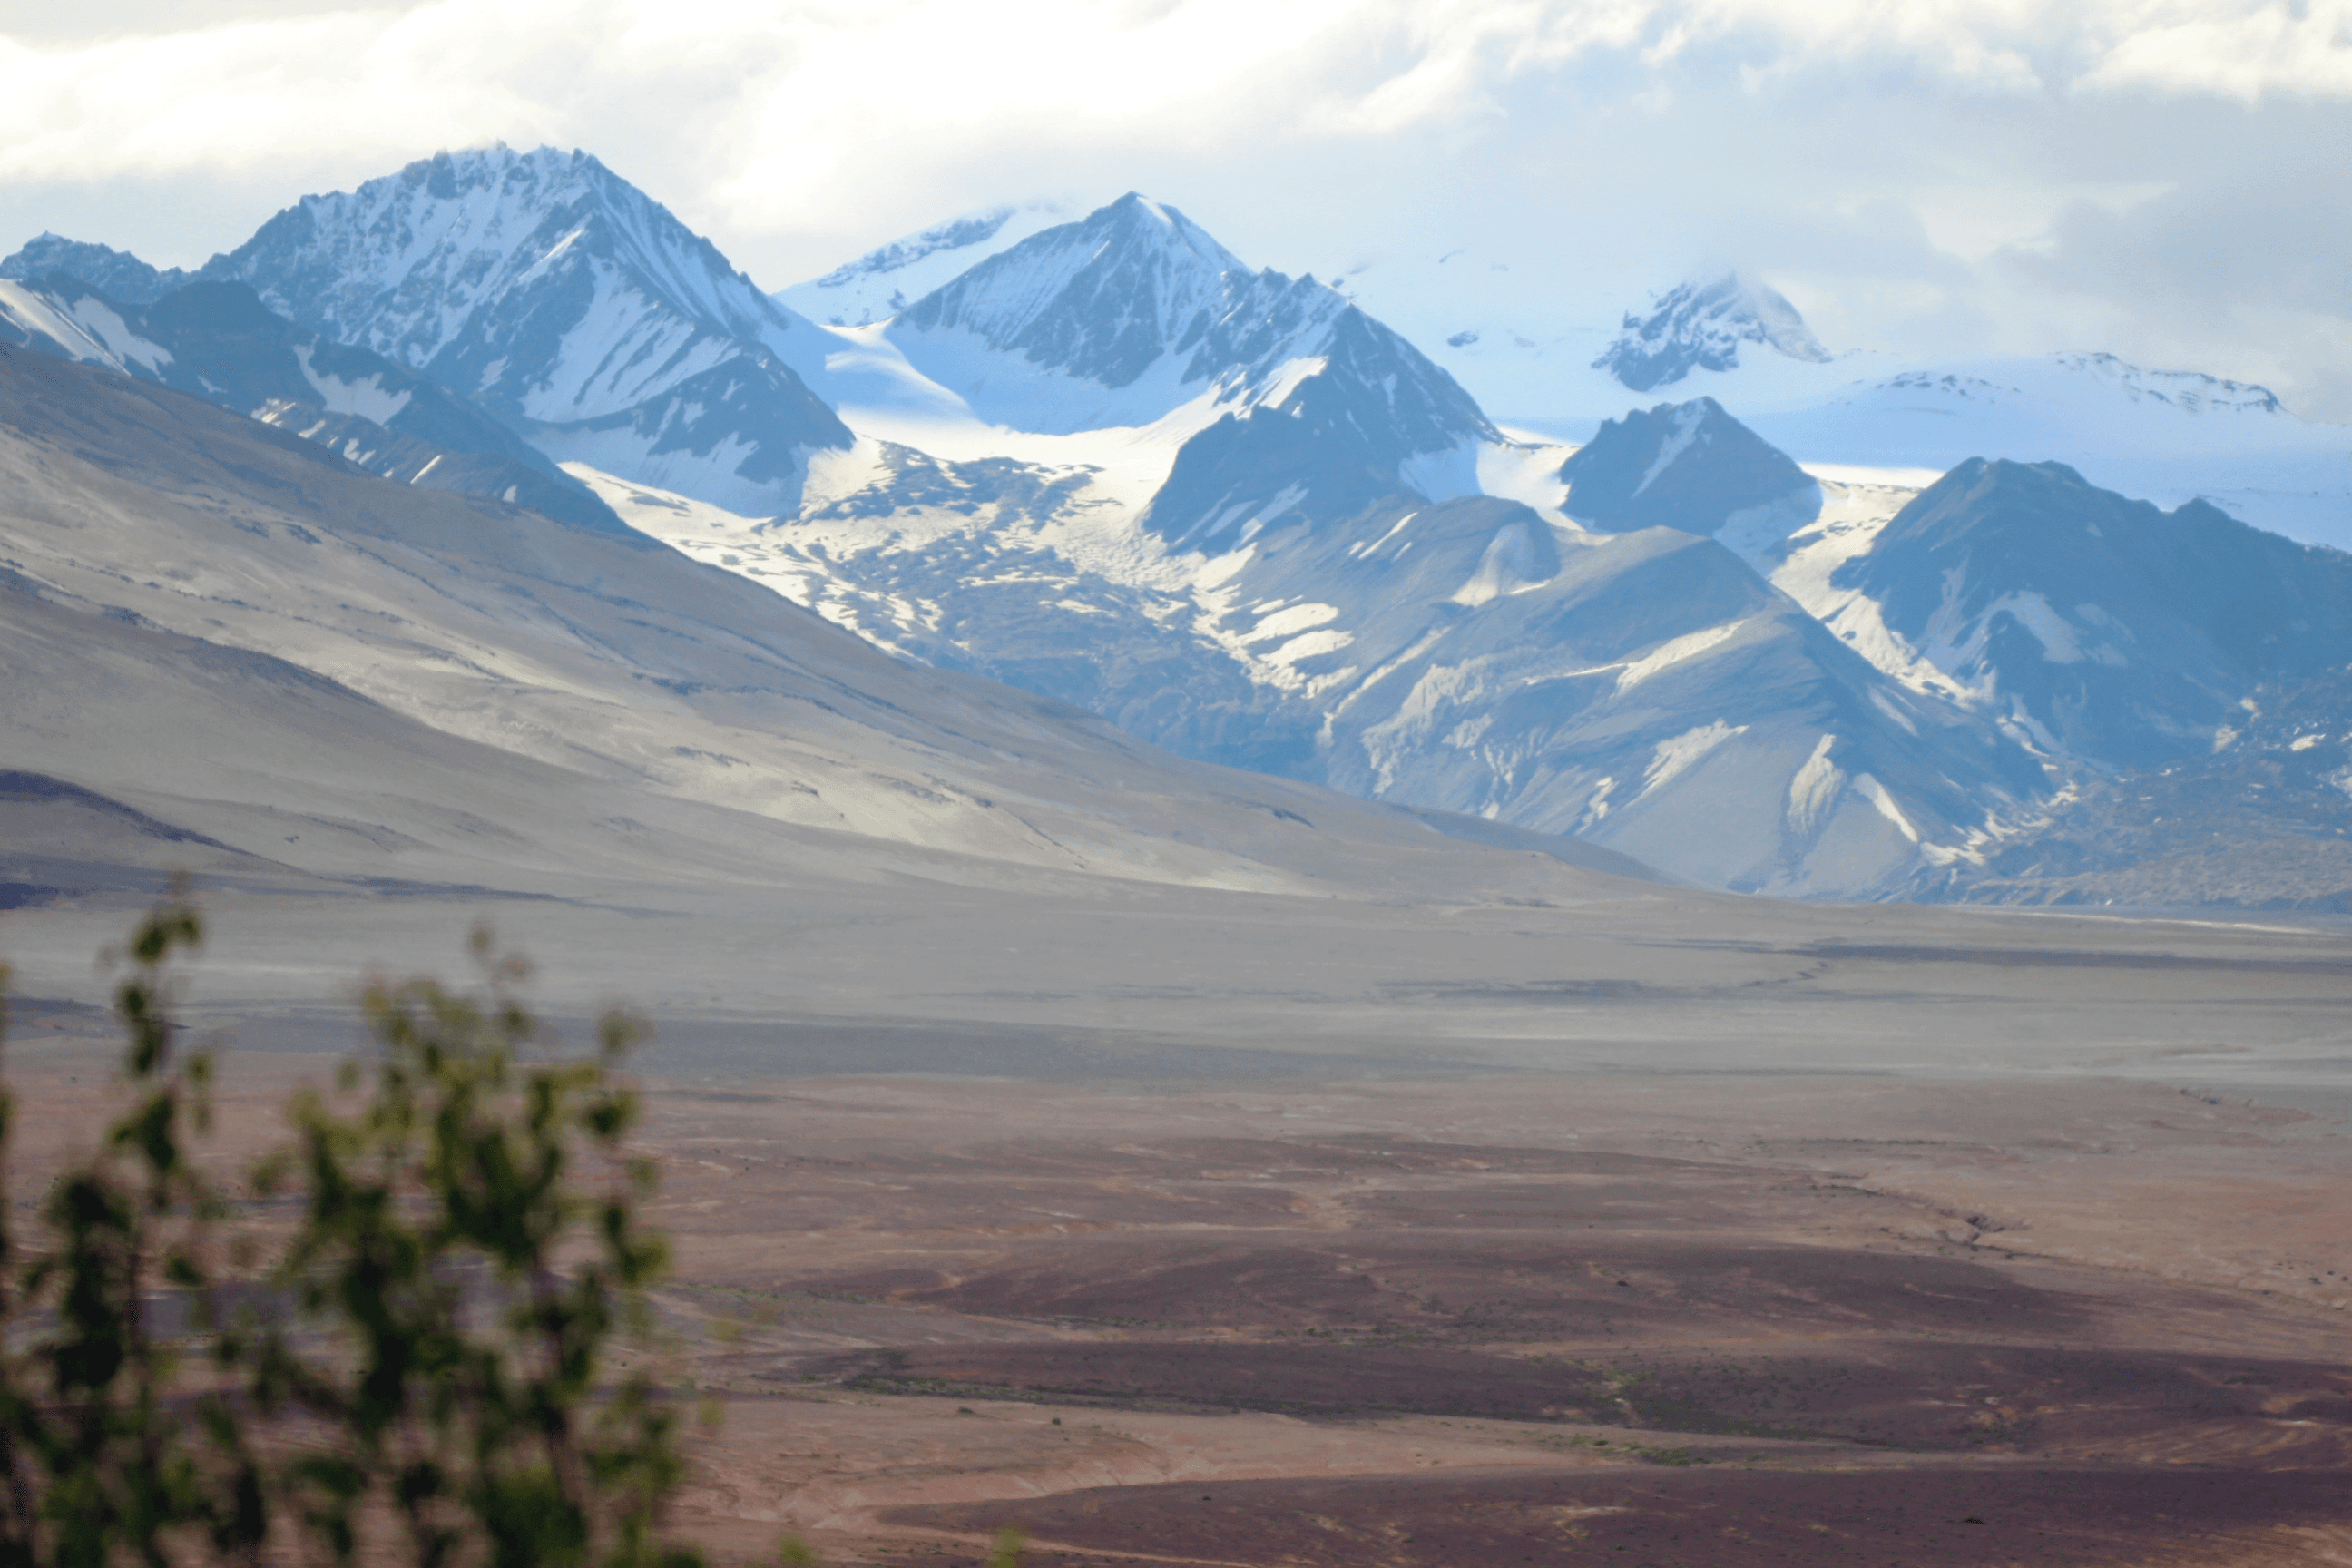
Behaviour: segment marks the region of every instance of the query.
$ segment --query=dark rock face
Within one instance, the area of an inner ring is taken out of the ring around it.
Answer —
[[[1712,535],[1734,514],[1805,494],[1817,487],[1793,461],[1733,418],[1710,396],[1678,405],[1664,404],[1610,421],[1563,465],[1559,475],[1572,487],[1564,509],[1580,522],[1600,531],[1622,532],[1660,526]]]
[[[1180,547],[1213,550],[1244,543],[1269,521],[1292,518],[1322,522],[1360,510],[1400,487],[1391,466],[1385,469],[1365,441],[1342,428],[1335,430],[1326,405],[1335,400],[1306,389],[1294,410],[1256,409],[1241,416],[1228,414],[1185,443],[1163,484],[1142,517],[1143,527]]]
[[[1822,363],[1832,357],[1812,334],[1795,308],[1777,291],[1734,274],[1709,285],[1682,284],[1662,296],[1647,317],[1624,316],[1622,334],[1594,363],[1633,391],[1645,392],[1680,381],[1696,370],[1726,371],[1737,368],[1743,343],[1768,347],[1794,359]]]
[[[112,300],[132,304],[149,304],[186,282],[189,277],[182,268],[159,269],[134,256],[100,244],[74,241],[54,234],[43,234],[0,262],[0,277],[27,282],[60,273],[80,279]]]
[[[2300,678],[2352,660],[2352,556],[2264,533],[2197,500],[2169,512],[2094,487],[2063,464],[1969,460],[1922,493],[1885,526],[1870,551],[1839,568],[1834,585],[1859,589],[1878,605],[1886,626],[2048,748],[2107,767],[2145,767],[2210,752],[2220,727],[2235,723],[2240,701],[2260,680]]]

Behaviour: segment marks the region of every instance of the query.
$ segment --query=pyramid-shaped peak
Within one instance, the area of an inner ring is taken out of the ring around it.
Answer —
[[[1647,391],[1680,381],[1695,370],[1727,371],[1738,368],[1742,344],[1767,346],[1787,357],[1809,363],[1825,363],[1832,357],[1808,327],[1795,306],[1770,286],[1735,271],[1708,283],[1685,282],[1656,297],[1647,314],[1625,314],[1620,334],[1594,363],[1633,391]]]
[[[1185,252],[1218,277],[1228,271],[1248,271],[1244,263],[1175,207],[1131,191],[1080,220],[1076,228],[1090,236],[1112,235],[1167,246]],[[1043,238],[1055,231],[1048,230],[1034,238]]]
[[[1115,388],[1127,385],[1186,338],[1223,313],[1228,279],[1251,276],[1244,263],[1175,208],[1131,192],[1076,221],[1044,229],[975,266],[908,308],[899,317],[893,334],[961,331],[976,336],[993,350],[1020,352],[1032,364],[1052,367]]]
[[[1794,462],[1733,417],[1710,395],[1678,404],[1663,404],[1605,422],[1593,438],[1567,459],[1559,475],[1571,486],[1565,508],[1570,516],[1600,531],[1622,532],[1662,525],[1694,533],[1713,533],[1736,515],[1814,492],[1814,482]]]
[[[245,245],[206,265],[205,278],[248,281],[271,310],[343,342],[361,344],[505,406],[530,405],[533,418],[599,416],[644,389],[646,374],[695,374],[717,361],[694,362],[680,345],[699,333],[711,355],[766,348],[795,324],[709,242],[585,151],[543,146],[526,151],[496,145],[438,153],[347,191],[309,195],[272,218]],[[593,303],[606,329],[634,321],[649,335],[628,350],[575,336]],[[607,389],[592,399],[583,388],[598,376]]]
[[[1920,493],[1938,504],[2055,506],[2061,508],[2080,503],[2088,497],[2107,495],[2072,467],[2056,459],[2031,462],[2001,458],[1971,457],[1956,465]]]
[[[308,213],[312,223],[331,226],[371,221],[390,216],[407,223],[437,211],[441,222],[508,222],[577,205],[655,213],[674,223],[660,205],[583,150],[545,145],[520,151],[501,142],[476,147],[441,150],[346,190],[307,195],[278,216]]]

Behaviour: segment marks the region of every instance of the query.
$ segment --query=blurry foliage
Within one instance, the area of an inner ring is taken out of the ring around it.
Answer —
[[[0,1563],[85,1568],[128,1561],[162,1567],[184,1540],[203,1542],[223,1558],[257,1558],[267,1529],[263,1470],[247,1445],[251,1411],[233,1385],[184,1387],[180,1377],[183,1341],[200,1339],[215,1321],[215,1228],[226,1206],[191,1159],[189,1139],[210,1126],[210,1052],[180,1050],[169,1010],[172,954],[200,942],[199,920],[184,899],[156,908],[134,932],[115,1000],[128,1036],[123,1069],[131,1103],[91,1148],[68,1163],[44,1196],[37,1242],[0,1232],[0,1321],[10,1331],[0,1352],[0,1438],[7,1468],[0,1501]],[[14,1129],[14,1097],[0,1089],[0,1138]],[[179,1336],[158,1331],[166,1306],[185,1318]],[[14,1225],[14,1202],[0,1203],[0,1225]]]
[[[674,1414],[642,1368],[613,1380],[606,1362],[617,1333],[648,1327],[643,1292],[667,1264],[667,1247],[638,1223],[635,1202],[655,1182],[651,1165],[622,1157],[620,1143],[638,1117],[637,1100],[610,1073],[635,1034],[624,1018],[607,1016],[597,1062],[525,1063],[534,1021],[511,993],[525,966],[478,931],[474,947],[488,985],[482,997],[455,995],[430,980],[370,987],[362,1009],[379,1046],[363,1101],[347,1116],[310,1091],[291,1107],[297,1146],[261,1173],[264,1191],[297,1184],[301,1219],[278,1270],[301,1325],[331,1324],[333,1343],[304,1354],[282,1329],[229,1337],[225,1346],[268,1403],[288,1402],[334,1434],[331,1443],[280,1467],[279,1493],[302,1529],[345,1563],[360,1551],[370,1505],[390,1505],[407,1560],[427,1568],[687,1565],[698,1559],[656,1539],[659,1506],[683,1476]],[[350,1096],[363,1078],[353,1063],[339,1086]]]
[[[607,1015],[593,1061],[530,1060],[537,1025],[515,994],[528,967],[478,930],[478,993],[454,994],[428,978],[371,986],[362,1003],[376,1052],[342,1068],[335,1098],[305,1091],[288,1110],[294,1141],[254,1173],[256,1199],[286,1193],[293,1227],[275,1262],[258,1269],[222,1237],[235,1207],[195,1163],[189,1145],[211,1126],[212,1054],[185,1047],[171,1010],[173,955],[201,943],[199,914],[178,888],[133,932],[115,1002],[128,1035],[122,1071],[129,1106],[48,1187],[31,1234],[19,1235],[5,1163],[16,1105],[0,1082],[0,1568],[107,1568],[274,1559],[393,1562],[438,1568],[697,1568],[701,1557],[662,1535],[663,1509],[686,1473],[678,1409],[640,1355],[625,1370],[614,1353],[652,1331],[646,1291],[667,1268],[667,1244],[639,1218],[656,1173],[623,1149],[641,1108],[614,1070],[639,1031],[625,1016]],[[1017,1563],[1019,1537],[1004,1533],[989,1563]],[[814,1563],[803,1544],[786,1540],[783,1564]]]

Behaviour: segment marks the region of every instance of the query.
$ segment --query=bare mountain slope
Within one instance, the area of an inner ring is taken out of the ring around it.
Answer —
[[[908,668],[740,577],[697,564],[652,541],[567,526],[519,508],[382,481],[298,438],[173,392],[26,353],[0,353],[0,563],[7,571],[6,763],[112,795],[198,797],[224,803],[212,817],[155,813],[300,869],[350,875],[367,864],[396,876],[404,855],[452,877],[440,854],[541,872],[593,868],[605,842],[646,839],[622,858],[641,869],[740,836],[734,875],[772,878],[811,834],[881,841],[868,866],[905,865],[908,847],[982,866],[1048,868],[1210,886],[1430,889],[1590,882],[1556,858],[1453,845],[1414,815],[1168,756],[1072,708],[967,676]],[[374,850],[253,839],[251,811],[307,811],[391,835]],[[451,809],[478,816],[478,835],[409,828],[363,795],[400,801],[417,823]],[[124,746],[143,723],[162,742]],[[664,818],[690,803],[719,811]]]

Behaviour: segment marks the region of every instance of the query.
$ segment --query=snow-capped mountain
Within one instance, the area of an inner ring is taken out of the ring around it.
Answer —
[[[34,283],[0,282],[0,340],[184,390],[331,448],[355,465],[400,482],[494,498],[583,526],[618,531],[624,524],[591,492],[488,413],[404,365],[298,327],[271,312],[240,282],[185,284],[144,305],[121,303],[75,278],[52,274]]]
[[[2150,369],[2097,352],[2006,357],[1931,357],[1861,348],[1825,355],[1808,328],[1800,337],[1768,300],[1713,321],[1701,299],[1721,286],[1679,288],[1624,313],[1558,289],[1543,258],[1467,244],[1419,254],[1376,255],[1350,261],[1342,286],[1366,310],[1400,330],[1468,391],[1502,427],[1524,437],[1580,443],[1634,400],[1610,365],[1613,356],[1660,374],[1678,364],[1679,379],[1660,383],[1678,402],[1710,396],[1802,466],[1864,484],[1893,481],[1916,489],[1969,457],[2068,462],[2096,484],[2170,508],[2203,497],[2241,520],[2301,541],[2352,548],[2352,438],[2343,426],[2302,419],[2262,388],[2198,370]],[[1769,346],[1776,333],[1798,357]]]
[[[1186,441],[1144,518],[1145,526],[1171,542],[1245,542],[1253,531],[1287,515],[1312,521],[1347,516],[1380,496],[1402,492],[1434,501],[1477,491],[1477,451],[1500,445],[1502,438],[1459,387],[1399,338],[1350,306],[1335,312],[1311,342],[1320,352],[1306,374],[1266,379],[1262,393]],[[1286,285],[1276,310],[1266,312],[1275,321],[1303,285]],[[1277,368],[1286,372],[1307,357],[1297,355]]]
[[[2352,661],[2352,557],[2254,530],[2199,501],[2168,511],[2095,488],[2065,465],[1969,460],[1919,494],[1828,575],[1829,589],[1855,596],[1847,614],[1873,620],[1904,661],[1917,660],[1944,674],[1964,705],[1991,714],[2042,752],[2108,768],[2146,766],[2210,752],[2227,740],[2244,698],[2261,680],[2299,678]]]
[[[1659,297],[1646,316],[1626,315],[1620,336],[1592,363],[1633,391],[1646,392],[1684,380],[1693,370],[1728,371],[1738,367],[1742,345],[1769,348],[1790,359],[1825,363],[1833,357],[1816,339],[1793,305],[1767,285],[1732,274],[1707,285],[1685,282]]]
[[[848,445],[850,435],[794,368],[821,366],[833,339],[772,300],[665,209],[585,153],[499,147],[425,159],[348,193],[310,196],[269,220],[247,244],[206,264],[202,276],[248,282],[268,306],[299,323],[422,371],[521,426],[546,450],[656,482],[687,480],[740,507],[790,508],[808,451]]]
[[[1784,455],[1732,417],[1710,396],[1678,405],[1662,405],[1604,423],[1598,434],[1563,463],[1559,477],[1570,487],[1562,509],[1580,524],[1603,531],[1622,532],[1660,526],[1714,535],[1727,526],[1750,530],[1769,519],[1784,535],[1819,513],[1820,484]]]
[[[948,355],[958,334],[976,341],[970,346],[1113,391],[1126,389],[1169,359],[1182,339],[1197,341],[1218,315],[1229,275],[1249,275],[1243,263],[1176,210],[1131,193],[1076,223],[1055,226],[975,266],[908,308],[888,334],[919,367],[952,369]],[[1014,402],[1006,408],[1017,427],[1037,427],[1035,421],[1068,418],[1065,412]],[[1205,379],[1186,365],[1178,367],[1178,384]]]
[[[1668,390],[1678,401],[1710,394],[1743,417],[1760,409],[1808,405],[1867,375],[1904,368],[1899,361],[1827,352],[1788,299],[1744,273],[1681,284],[1633,303],[1560,288],[1558,258],[1535,250],[1516,252],[1467,242],[1420,253],[1377,254],[1354,260],[1336,282],[1357,304],[1399,330],[1459,382],[1504,426],[1580,441],[1601,420],[1623,414],[1635,393]]]
[[[191,280],[182,268],[159,269],[132,255],[104,245],[76,241],[47,231],[0,261],[0,278],[30,283],[56,273],[78,279],[114,300],[131,304],[151,303]]]
[[[1315,279],[1253,270],[1176,209],[1131,194],[1075,223],[1047,228],[992,257],[900,313],[878,335],[914,371],[986,426],[1049,436],[1129,429],[1128,454],[1157,453],[1136,468],[1144,527],[1171,542],[1241,539],[1286,515],[1330,521],[1400,489],[1433,500],[1475,491],[1476,450],[1502,440],[1471,398],[1411,345]]]
[[[1074,223],[1050,227],[989,258],[904,310],[883,333],[919,372],[965,399],[979,417],[1017,429],[1052,433],[1150,424],[1191,404],[1243,416],[1256,406],[1284,407],[1311,376],[1344,382],[1363,437],[1402,458],[1495,436],[1473,400],[1418,352],[1314,279],[1253,270],[1175,209],[1132,193]]]
[[[860,327],[888,320],[978,263],[1043,229],[1070,221],[1071,212],[1055,202],[999,206],[967,214],[879,247],[816,279],[777,291],[772,298],[788,309],[828,326]]]

